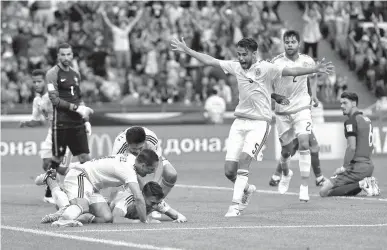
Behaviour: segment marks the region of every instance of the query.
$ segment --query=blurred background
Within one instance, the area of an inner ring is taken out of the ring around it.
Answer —
[[[34,91],[30,73],[37,68],[48,69],[56,63],[56,47],[59,43],[68,42],[73,46],[74,55],[73,66],[80,71],[82,79],[81,85],[84,101],[98,111],[107,109],[111,112],[129,112],[137,110],[164,112],[177,110],[192,111],[207,110],[213,108],[222,112],[232,111],[239,100],[235,77],[224,75],[221,70],[205,67],[191,57],[170,51],[170,41],[172,37],[183,37],[189,47],[221,59],[235,59],[235,43],[243,37],[252,37],[259,42],[259,59],[269,59],[283,52],[281,36],[285,30],[291,28],[299,31],[304,41],[302,51],[319,60],[323,58],[333,61],[336,67],[336,75],[318,75],[315,80],[318,85],[318,96],[323,110],[337,110],[340,93],[348,89],[360,94],[360,106],[371,112],[386,109],[387,57],[387,2],[377,1],[357,2],[335,1],[304,2],[252,1],[239,2],[227,1],[147,1],[143,2],[127,1],[1,1],[1,92],[2,114],[30,114]],[[211,95],[219,97],[212,105],[204,105]]]

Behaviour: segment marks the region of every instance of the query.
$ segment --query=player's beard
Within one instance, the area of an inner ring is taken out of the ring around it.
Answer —
[[[298,53],[298,47],[297,49],[293,49],[289,51],[289,49],[287,49],[285,50],[286,54],[288,57],[292,57]]]

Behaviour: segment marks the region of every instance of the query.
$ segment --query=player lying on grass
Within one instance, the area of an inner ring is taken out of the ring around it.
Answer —
[[[146,205],[146,211],[147,215],[151,214],[154,210],[171,218],[175,222],[179,222],[179,223],[187,221],[186,217],[169,206],[164,200],[165,195],[161,186],[157,182],[151,181],[147,182],[143,188],[142,193],[144,197]],[[139,218],[135,205],[134,198],[133,194],[127,191],[117,191],[113,196],[110,203],[110,207],[115,220],[120,217],[124,217],[128,219],[134,220],[138,220]],[[157,222],[157,220],[153,220],[152,222]]]
[[[371,121],[368,117],[364,116],[362,112],[359,112],[358,105],[358,97],[356,93],[346,92],[342,93],[340,101],[343,114],[348,117],[344,124],[344,132],[347,139],[347,148],[345,154],[343,166],[336,170],[333,177],[326,181],[320,191],[320,197],[335,196],[351,196],[356,195],[363,190],[366,192],[367,196],[375,196],[380,195],[380,190],[375,179],[372,175],[374,167],[371,157],[373,149],[373,129]]]
[[[137,157],[131,154],[125,155],[113,155],[91,160],[85,163],[70,168],[64,179],[64,191],[68,198],[70,205],[66,206],[58,221],[54,221],[53,225],[58,226],[82,226],[82,223],[105,223],[112,222],[113,216],[109,206],[104,197],[100,194],[100,190],[124,185],[124,188],[132,193],[135,199],[134,203],[141,222],[148,223],[144,198],[137,180],[138,176],[143,177],[154,172],[159,162],[157,154],[153,151],[145,148]],[[47,178],[51,178],[50,174]]]

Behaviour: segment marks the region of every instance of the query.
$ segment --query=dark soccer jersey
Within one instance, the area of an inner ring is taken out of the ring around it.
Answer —
[[[360,112],[355,112],[344,124],[345,137],[354,136],[356,137],[356,148],[355,155],[353,160],[357,162],[366,162],[370,161],[370,159],[373,149],[373,129],[372,124],[369,118],[365,116]]]
[[[79,85],[80,79],[80,74],[72,68],[67,71],[63,70],[60,66],[56,65],[49,70],[46,75],[47,84],[49,85],[49,92],[52,85],[58,93],[59,98],[73,104],[79,105],[82,102],[80,89]],[[57,128],[63,128],[80,125],[83,123],[82,117],[77,113],[73,111],[58,108],[54,108],[53,125]]]

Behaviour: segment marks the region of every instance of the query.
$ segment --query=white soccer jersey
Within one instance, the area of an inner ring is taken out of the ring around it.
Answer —
[[[52,121],[53,117],[53,106],[49,98],[48,92],[42,96],[39,94],[37,94],[33,101],[32,114],[32,120],[41,121],[43,116],[45,120],[50,121]]]
[[[274,85],[274,92],[278,94],[282,95],[288,98],[291,104],[287,105],[281,105],[276,103],[275,108],[276,113],[290,114],[295,113],[303,109],[310,107],[311,103],[311,98],[308,92],[307,81],[308,75],[294,77],[292,76],[285,76],[281,78],[281,80]],[[281,67],[313,67],[315,64],[314,60],[310,57],[303,54],[299,54],[298,60],[293,61],[287,58],[284,53],[283,53],[272,59],[272,63]]]
[[[106,188],[111,187],[118,187],[125,184],[130,183],[138,183],[137,176],[134,165],[136,157],[132,154],[124,155],[116,155],[108,156],[92,160],[78,165],[74,167],[74,169],[82,171],[93,186],[96,191]]]
[[[146,138],[144,149],[149,149],[154,151],[160,158],[162,154],[160,143],[155,133],[149,129],[145,127],[142,128],[145,130]],[[126,133],[129,128],[120,133],[116,138],[113,147],[112,154],[123,154],[127,152],[128,146],[127,142],[126,141]]]
[[[281,79],[283,67],[282,66],[278,66],[266,61],[259,61],[252,65],[249,69],[245,70],[243,69],[238,61],[230,61],[218,60],[221,67],[226,74],[231,74],[237,77],[239,96],[239,102],[235,110],[235,116],[250,119],[271,121],[272,117],[271,106],[271,95],[273,86]]]

